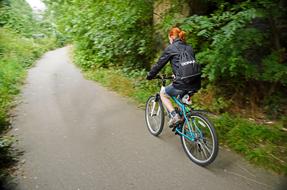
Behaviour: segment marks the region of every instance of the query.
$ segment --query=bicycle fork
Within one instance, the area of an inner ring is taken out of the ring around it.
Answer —
[[[152,108],[150,115],[151,117],[159,115],[160,111],[160,106],[157,110],[157,112],[158,113],[154,114],[156,103],[157,102],[162,101],[160,99],[160,95],[158,94],[156,94],[155,99],[153,103]]]

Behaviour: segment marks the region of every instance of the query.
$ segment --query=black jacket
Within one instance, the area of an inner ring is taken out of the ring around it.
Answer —
[[[166,48],[156,64],[154,65],[153,66],[148,75],[152,78],[156,76],[163,67],[170,61],[171,63],[173,73],[175,76],[175,80],[173,82],[173,86],[178,89],[183,90],[192,90],[196,91],[200,89],[201,83],[201,79],[200,75],[193,78],[187,81],[179,80],[176,76],[178,76],[178,72],[179,56],[179,51],[185,48],[186,48],[186,50],[190,52],[193,57],[195,58],[195,56],[192,47],[186,44],[179,39],[175,39],[173,43],[171,44]]]

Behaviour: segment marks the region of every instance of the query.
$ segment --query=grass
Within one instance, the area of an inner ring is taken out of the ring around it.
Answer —
[[[258,124],[253,121],[235,116],[227,113],[226,113],[212,117],[221,145],[225,145],[244,156],[245,159],[258,166],[262,167],[280,174],[287,175],[287,136],[286,132],[282,131],[283,124],[279,123],[271,125]],[[149,96],[155,93],[159,88],[155,81],[145,81],[145,72],[138,74],[132,73],[132,70],[127,71],[120,69],[107,69],[99,68],[92,70],[85,70],[84,73],[87,78],[99,82],[104,86],[116,92],[133,100],[142,107]],[[226,103],[222,103],[221,100],[211,100],[210,91],[209,87],[206,89],[202,89],[194,98],[194,103],[197,107],[209,108],[203,103],[207,101],[207,105],[212,107],[212,110],[216,110],[216,106],[220,108],[220,110],[224,109]],[[206,101],[203,97],[207,99]]]
[[[8,123],[7,118],[7,114],[9,109],[13,103],[14,96],[19,93],[21,84],[22,84],[26,74],[26,69],[30,67],[39,56],[49,49],[53,47],[54,41],[50,39],[40,39],[36,41],[32,39],[25,38],[14,32],[8,29],[0,28],[0,131],[6,127]]]
[[[4,187],[7,182],[7,178],[9,178],[8,168],[16,161],[15,154],[15,150],[13,150],[13,144],[15,141],[14,137],[5,135],[6,130],[8,129],[9,123],[9,111],[13,105],[15,105],[14,98],[19,94],[21,86],[26,76],[27,71],[32,65],[38,57],[48,50],[54,47],[55,41],[52,39],[41,39],[35,40],[26,38],[6,28],[0,28],[0,187]]]
[[[148,82],[144,80],[143,81],[144,76],[131,77],[126,74],[120,69],[112,70],[100,68],[93,70],[85,70],[84,75],[89,79],[96,81],[100,83],[104,86],[118,93],[123,96],[131,98],[131,100],[133,100],[142,108],[145,103],[145,102],[150,95],[155,93],[158,89],[156,84],[153,80],[153,82]]]
[[[241,154],[248,160],[252,163],[265,168],[276,172],[277,173],[287,175],[287,134],[282,131],[282,125],[281,123],[270,125],[259,124],[250,121],[246,119],[232,116],[229,114],[225,113],[214,119],[214,123],[221,143],[228,145],[232,149]]]

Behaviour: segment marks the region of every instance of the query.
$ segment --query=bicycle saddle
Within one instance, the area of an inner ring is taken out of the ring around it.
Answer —
[[[190,97],[194,95],[193,94],[197,93],[196,92],[195,90],[189,90],[191,91],[187,91],[181,95],[178,96],[179,99],[180,97],[180,99],[184,97],[185,95],[189,95]]]

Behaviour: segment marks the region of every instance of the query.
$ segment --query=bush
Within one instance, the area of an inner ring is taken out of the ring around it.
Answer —
[[[195,15],[185,18],[179,19],[169,13],[166,16],[164,22],[160,24],[162,30],[167,31],[171,25],[177,25],[187,32],[187,42],[193,45],[196,53],[197,60],[202,64],[203,70],[203,77],[208,80],[208,84],[220,89],[214,94],[215,102],[220,98],[231,100],[229,105],[254,110],[256,106],[269,115],[271,109],[273,118],[278,118],[287,113],[287,109],[284,103],[287,98],[282,96],[287,93],[286,88],[287,84],[286,45],[286,4],[279,0],[273,1],[269,0],[261,1],[246,1],[226,2],[209,0],[210,4],[202,15]],[[283,101],[270,101],[270,95],[275,98],[280,97]]]
[[[63,3],[59,1],[47,1],[51,9],[55,11],[55,16],[58,22],[58,27],[61,33],[65,33],[70,36],[71,36],[75,43],[76,62],[83,67],[92,69],[98,67],[121,66],[139,68],[148,68],[150,64],[149,62],[153,56],[152,37],[152,4],[146,2],[141,0],[131,1],[124,1],[120,0],[107,2],[103,1],[76,0],[69,3]]]

